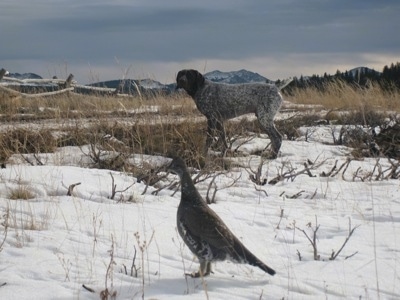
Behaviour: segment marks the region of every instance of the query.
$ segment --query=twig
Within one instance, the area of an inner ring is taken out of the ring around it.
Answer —
[[[325,173],[324,171],[319,175],[322,177],[330,177],[335,170],[336,170],[337,166],[338,160],[336,160],[334,165],[331,170],[327,173]]]
[[[347,170],[347,169],[350,164],[351,160],[352,159],[348,158],[346,163],[347,163],[343,171],[342,175],[342,179],[345,180],[344,175]]]
[[[359,176],[358,175],[358,174],[361,169],[361,167],[358,167],[356,171],[353,176],[353,180],[354,182],[356,178],[359,178],[363,181],[361,177]]]
[[[381,159],[378,158],[371,173],[370,181],[372,178],[373,173],[374,175],[375,170],[377,167],[379,163],[379,160]],[[379,177],[381,173],[379,171],[378,174],[376,178],[380,178]]]
[[[268,196],[267,190],[266,192],[264,189],[256,187],[258,186],[256,185],[254,185],[255,190],[259,192],[263,192],[267,198]]]
[[[351,221],[349,217],[349,233],[341,247],[336,253],[333,250],[331,256],[329,259],[330,260],[335,260],[337,256],[338,256],[345,246],[354,232],[360,225],[355,226],[357,227],[351,228]],[[350,257],[354,255],[355,255],[355,253],[350,256]]]
[[[92,293],[95,293],[95,290],[89,287],[84,284],[82,284],[82,287],[88,291]]]
[[[217,187],[215,184],[215,188],[213,192],[212,198],[210,199],[209,195],[211,188],[214,183],[216,178],[221,174],[217,173],[213,176],[213,177],[208,186],[206,197],[206,200],[207,204],[215,203],[215,196],[217,191]]]
[[[335,176],[341,171],[344,166],[346,166],[346,170],[347,168],[347,167],[350,163],[351,162],[351,158],[347,158],[346,162],[345,162],[339,167],[340,168],[335,171],[337,172],[335,172],[330,175],[330,177],[334,177]],[[343,176],[345,171],[344,169]]]
[[[208,204],[215,203],[215,196],[217,192],[217,191],[231,187],[241,178],[241,174],[236,178],[233,179],[232,183],[231,183],[228,185],[221,188],[218,188],[216,184],[215,183],[215,188],[214,190],[211,198],[209,197],[209,193],[212,186],[212,183],[213,185],[216,178],[217,177],[225,173],[221,172],[219,173],[217,173],[213,176],[208,188],[206,196],[206,201]]]
[[[297,199],[300,195],[301,196],[302,193],[306,191],[304,190],[302,190],[297,193],[287,198],[293,199]]]
[[[297,250],[297,255],[299,259],[299,261],[302,261],[302,257],[301,254],[297,248],[296,252]]]
[[[301,229],[297,227],[296,228],[302,232],[304,232],[303,233],[309,241],[313,248],[314,260],[320,260],[320,255],[318,254],[317,245],[317,232],[320,226],[317,221],[317,216],[315,216],[316,222],[316,226],[314,230],[313,228],[313,238],[311,239],[305,231],[304,229]],[[311,222],[307,225],[311,228]]]
[[[110,199],[112,200],[114,199],[116,194],[119,193],[123,193],[133,186],[136,183],[133,183],[129,186],[123,190],[116,190],[117,184],[116,186],[115,181],[112,173],[110,171],[110,175],[112,179],[112,189]]]
[[[316,188],[313,194],[310,199],[314,199],[315,195],[316,196],[318,189],[319,188]]]
[[[250,170],[253,174],[250,174],[249,177],[252,182],[258,185],[264,185],[267,183],[267,179],[265,177],[262,181],[261,179],[262,175],[262,168],[265,161],[266,160],[261,158],[260,161],[260,162],[257,168],[257,171],[255,171],[250,167],[249,166]]]
[[[74,187],[81,184],[79,181],[78,183],[72,184],[68,187],[68,189],[67,196],[71,196],[74,188],[76,188]]]
[[[317,158],[313,163],[311,168],[306,164],[308,163],[304,163],[304,169],[294,173],[294,168],[289,169],[288,171],[284,172],[283,171],[285,165],[284,163],[281,169],[281,173],[280,174],[278,170],[278,175],[274,178],[269,181],[268,184],[274,185],[275,184],[286,179],[290,179],[292,182],[299,175],[307,173],[306,174],[310,177],[317,177],[314,175],[312,175],[311,170],[314,170],[318,168],[326,162],[326,159],[316,165],[315,162],[318,158],[317,156]]]
[[[114,199],[116,192],[116,187],[117,185],[113,182],[115,182],[114,179],[114,177],[110,171],[110,175],[112,180],[112,190],[110,198],[112,200]]]
[[[282,207],[280,213],[280,218],[278,223],[276,227],[276,229],[279,229],[280,228],[280,224],[283,218],[284,213],[284,209]]]
[[[8,233],[8,228],[9,224],[8,223],[10,215],[10,213],[9,206],[8,208],[5,215],[5,219],[3,223],[4,229],[4,237],[0,245],[0,252],[2,251],[4,243],[5,243]]]
[[[107,268],[106,272],[105,281],[105,290],[104,290],[100,292],[100,296],[101,300],[108,300],[110,295],[111,299],[115,299],[117,294],[117,292],[113,290],[113,273],[112,275],[113,269],[113,265],[115,265],[114,256],[114,246],[115,248],[114,242],[114,238],[112,234],[111,236],[111,240],[112,244],[111,245],[111,249],[109,250],[110,256],[110,261]],[[110,290],[108,288],[108,276],[111,279]]]
[[[133,276],[133,270],[135,270],[135,276],[137,279],[138,275],[138,270],[141,268],[137,268],[135,263],[136,259],[136,257],[137,251],[135,245],[134,248],[134,255],[132,260],[131,271],[131,276]]]
[[[345,257],[345,261],[346,260],[352,257],[357,254],[358,254],[358,251],[354,252],[354,253],[350,255]]]

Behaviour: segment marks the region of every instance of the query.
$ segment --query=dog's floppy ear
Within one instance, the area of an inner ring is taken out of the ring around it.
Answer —
[[[204,76],[199,72],[195,70],[193,70],[194,74],[195,81],[197,85],[197,87],[201,87],[204,84],[205,80]]]
[[[184,72],[186,71],[182,70],[180,71],[179,71],[176,78],[176,79],[177,84],[181,78],[181,77],[185,75]]]

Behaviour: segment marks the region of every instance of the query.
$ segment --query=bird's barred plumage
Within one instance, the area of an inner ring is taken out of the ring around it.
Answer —
[[[177,227],[180,235],[188,247],[198,258],[200,263],[200,267],[199,271],[189,275],[194,277],[205,276],[209,275],[211,271],[211,262],[217,261],[230,260],[237,263],[246,263],[260,268],[264,271],[271,275],[275,274],[274,270],[266,265],[247,249],[225,224],[222,220],[207,204],[198,192],[194,185],[185,163],[181,158],[174,158],[168,167],[169,171],[175,173],[180,177],[181,183],[181,199],[177,213]]]

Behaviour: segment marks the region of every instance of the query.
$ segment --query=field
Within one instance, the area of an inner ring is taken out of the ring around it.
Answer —
[[[222,159],[216,151],[204,157],[205,120],[197,111],[191,99],[181,96],[154,99],[89,97],[74,95],[50,98],[26,99],[0,94],[0,261],[0,299],[329,299],[396,299],[400,297],[400,202],[399,197],[400,181],[399,138],[391,133],[389,142],[379,134],[399,124],[400,101],[398,92],[387,93],[376,87],[359,90],[337,83],[322,93],[311,89],[288,94],[277,120],[277,127],[285,136],[279,157],[274,160],[263,159],[259,154],[270,142],[251,115],[226,123],[231,151]],[[177,177],[160,170],[175,153],[184,157],[193,172],[199,192],[230,228],[254,254],[278,272],[272,277],[253,267],[226,262],[215,263],[212,275],[203,279],[184,277],[185,273],[197,270],[198,263],[179,236],[176,227],[176,211],[180,198]]]

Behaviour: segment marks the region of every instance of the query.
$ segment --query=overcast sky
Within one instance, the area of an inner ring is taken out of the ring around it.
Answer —
[[[381,71],[383,66],[400,60],[400,0],[394,0],[223,0],[115,0],[0,0],[0,67],[12,72],[34,72],[46,78],[56,75],[60,78],[67,77],[71,72],[80,83],[120,78],[151,78],[164,83],[174,82],[176,74],[182,68],[193,68],[203,72],[216,70],[227,71],[246,69],[260,74],[272,80],[296,76],[328,73],[333,75],[338,69],[343,71],[360,66],[366,66]]]

